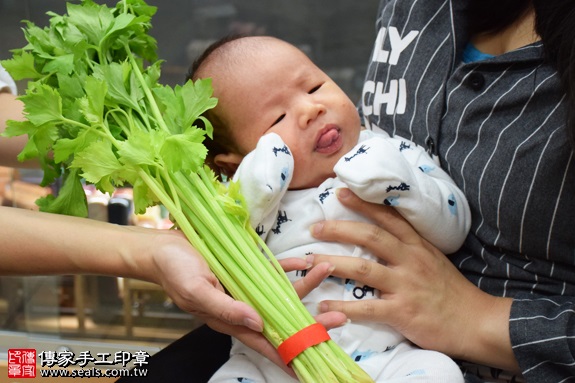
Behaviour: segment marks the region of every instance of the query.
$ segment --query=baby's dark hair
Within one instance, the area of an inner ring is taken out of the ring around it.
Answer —
[[[236,146],[232,138],[229,128],[213,109],[204,112],[203,116],[209,120],[213,126],[213,138],[206,137],[204,143],[208,151],[206,160],[206,164],[212,168],[220,177],[222,175],[231,176],[230,174],[225,174],[225,170],[220,168],[215,164],[214,159],[216,155],[228,153],[236,150]],[[229,35],[218,40],[209,45],[193,62],[186,75],[185,81],[195,81],[201,77],[201,69],[210,62],[216,51],[221,51],[223,47],[233,41],[238,40],[247,36],[241,35]]]
[[[229,43],[240,39],[246,37],[246,35],[234,34],[232,35],[228,35],[210,44],[193,62],[188,71],[186,75],[186,80],[196,80],[198,71],[201,67],[216,50]]]

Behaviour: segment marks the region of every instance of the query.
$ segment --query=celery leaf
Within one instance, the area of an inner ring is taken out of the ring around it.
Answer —
[[[204,137],[204,131],[190,126],[183,134],[175,134],[167,137],[160,151],[162,157],[168,170],[172,172],[176,172],[182,170],[190,170],[195,172],[203,166],[207,154],[207,150],[202,142]]]
[[[72,170],[67,176],[64,181],[63,185],[60,189],[57,197],[50,195],[40,199],[36,202],[42,211],[83,217],[87,217],[88,213],[87,204],[84,197],[85,193],[80,178],[77,174],[77,170]]]
[[[34,61],[34,57],[31,53],[27,52],[23,52],[20,56],[15,56],[11,59],[0,61],[1,65],[8,71],[15,80],[30,79],[37,79],[43,76],[37,71],[35,67]]]

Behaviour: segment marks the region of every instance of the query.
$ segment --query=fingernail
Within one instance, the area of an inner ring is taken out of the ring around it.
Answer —
[[[312,254],[307,254],[306,256],[306,260],[307,264],[306,265],[306,269],[308,269],[312,267],[314,262],[314,255]]]
[[[328,269],[329,274],[332,274],[336,267],[335,265],[331,265]]]
[[[263,330],[262,326],[260,325],[254,320],[250,318],[246,318],[245,320],[244,318],[244,325],[250,329],[257,332],[262,332]]]
[[[351,195],[351,191],[347,188],[338,188],[337,190],[336,188],[336,193],[337,197],[341,200],[349,198]]]
[[[310,229],[312,235],[315,236],[320,234],[323,229],[324,225],[321,221],[320,223],[313,224]]]
[[[323,302],[320,302],[318,305],[318,310],[320,313],[324,313],[328,311],[329,308],[327,303]]]

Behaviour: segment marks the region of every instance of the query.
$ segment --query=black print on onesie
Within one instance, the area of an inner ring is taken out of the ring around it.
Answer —
[[[265,233],[265,229],[263,225],[261,224],[257,224],[259,225],[255,228],[255,232],[259,235],[257,236],[261,236]]]
[[[329,187],[331,188],[326,188],[323,192],[319,194],[319,200],[322,205],[324,202],[331,193],[331,189],[333,188]]]
[[[399,149],[400,153],[401,152],[404,150],[412,148],[410,144],[406,144],[403,140],[400,144]]]
[[[403,182],[401,182],[400,185],[396,186],[391,186],[391,185],[386,188],[386,193],[390,193],[389,192],[394,190],[401,191],[409,191],[410,189],[410,185]]]
[[[366,285],[360,286],[356,286],[354,280],[348,278],[348,279],[345,280],[345,287],[347,291],[352,290],[352,295],[353,293],[354,298],[360,300],[364,298],[369,294],[371,294],[371,297],[375,297],[375,290],[373,287]]]
[[[366,145],[362,145],[354,154],[349,157],[344,157],[345,161],[348,162],[349,162],[354,158],[359,155],[367,153],[367,151],[371,148],[364,146]]]
[[[272,149],[275,156],[277,157],[277,154],[281,152],[282,153],[284,153],[288,155],[292,155],[291,154],[287,146],[285,145],[281,148],[274,147],[273,149]]]
[[[281,225],[292,220],[287,217],[287,212],[285,211],[279,211],[279,212],[276,223],[276,227],[270,230],[275,234],[280,234],[281,232]]]

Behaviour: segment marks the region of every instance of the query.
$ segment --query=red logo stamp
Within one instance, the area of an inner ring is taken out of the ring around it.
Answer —
[[[36,349],[8,349],[8,378],[36,378]]]

